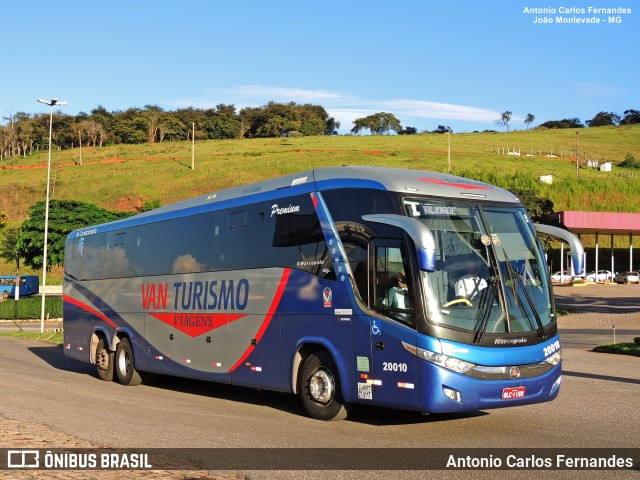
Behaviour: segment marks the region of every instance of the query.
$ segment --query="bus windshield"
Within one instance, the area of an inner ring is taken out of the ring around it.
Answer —
[[[451,203],[428,199],[407,198],[403,200],[406,214],[424,223],[433,233],[436,246],[436,269],[432,272],[422,272],[426,309],[429,322],[441,326],[470,331],[477,342],[486,334],[530,333],[537,332],[540,337],[544,338],[544,327],[552,321],[551,293],[546,273],[546,267],[531,224],[523,208],[487,206]]]

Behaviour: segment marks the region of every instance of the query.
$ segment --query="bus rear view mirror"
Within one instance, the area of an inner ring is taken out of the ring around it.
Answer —
[[[431,230],[425,225],[419,221],[413,218],[395,214],[373,214],[361,216],[364,221],[379,223],[394,226],[400,228],[406,232],[415,244],[418,265],[421,271],[433,272],[436,268],[435,249],[435,241]]]
[[[534,224],[535,231],[538,233],[548,235],[566,243],[569,244],[572,260],[573,269],[575,275],[582,275],[584,268],[584,248],[580,240],[573,234],[567,230],[557,227],[541,224]]]

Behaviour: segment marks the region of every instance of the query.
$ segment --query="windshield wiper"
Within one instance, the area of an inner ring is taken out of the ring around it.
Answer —
[[[517,301],[519,296],[517,286],[516,288],[515,282],[519,283],[524,294],[530,309],[536,321],[538,335],[541,339],[545,339],[546,337],[542,320],[536,309],[535,304],[519,274],[513,268],[505,250],[503,248],[503,252],[506,263],[506,270],[511,282],[515,300],[517,306]]]
[[[488,286],[482,291],[478,306],[478,317],[479,321],[477,330],[473,342],[476,343],[482,339],[486,331],[488,324],[492,308],[493,300],[495,297],[496,289],[496,285],[499,281],[499,277],[492,277],[488,279]]]

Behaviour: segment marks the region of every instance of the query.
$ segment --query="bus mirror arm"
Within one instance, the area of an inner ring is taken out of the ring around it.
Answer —
[[[572,260],[573,269],[575,275],[582,275],[584,268],[584,248],[577,236],[567,230],[557,227],[541,224],[534,224],[535,232],[551,236],[559,240],[569,244]]]
[[[433,234],[429,228],[419,221],[413,218],[395,214],[373,214],[361,216],[364,221],[384,224],[394,226],[402,229],[407,233],[414,243],[416,250],[418,265],[421,271],[433,272],[436,268],[435,242]]]

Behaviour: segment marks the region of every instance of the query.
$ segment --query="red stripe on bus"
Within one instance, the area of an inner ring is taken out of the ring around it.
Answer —
[[[286,268],[284,271],[280,281],[272,303],[264,320],[255,337],[256,342],[259,342],[269,325],[278,307],[285,289],[287,282],[291,272],[291,268]],[[244,353],[228,372],[231,373],[237,369],[246,359],[251,354],[254,349],[254,345],[250,345]]]
[[[115,328],[118,326],[107,317],[103,314],[92,307],[79,301],[72,297],[65,295],[63,298],[64,302],[70,303],[96,316]]]

